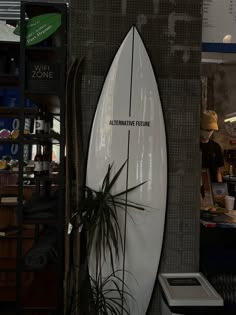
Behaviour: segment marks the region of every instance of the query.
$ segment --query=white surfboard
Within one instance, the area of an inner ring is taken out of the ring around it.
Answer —
[[[141,38],[135,27],[132,27],[122,43],[112,63],[104,84],[97,107],[92,128],[88,156],[86,185],[98,191],[107,171],[108,165],[113,163],[113,174],[119,169],[124,162],[128,160],[117,182],[113,194],[147,181],[146,183],[128,195],[128,200],[147,206],[147,211],[142,211],[131,208],[127,209],[127,214],[123,209],[119,210],[119,221],[125,245],[125,253],[120,260],[115,262],[115,270],[125,268],[124,280],[134,299],[128,298],[127,302],[131,315],[144,315],[147,311],[157,274],[162,246],[164,227],[166,204],[167,182],[167,166],[166,137],[162,109],[157,85],[151,63]],[[92,250],[89,260],[89,273],[94,278],[96,273],[95,267],[96,253]],[[102,275],[107,277],[112,271],[110,262],[109,259],[102,261]]]

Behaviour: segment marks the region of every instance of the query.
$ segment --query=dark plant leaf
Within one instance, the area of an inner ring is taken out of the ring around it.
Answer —
[[[102,185],[99,191],[86,186],[83,189],[83,194],[84,198],[81,199],[79,207],[73,214],[72,218],[76,224],[76,217],[79,216],[79,226],[84,228],[88,233],[87,251],[90,252],[93,247],[95,250],[96,260],[101,262],[101,257],[105,262],[106,258],[105,255],[109,255],[110,260],[113,272],[114,270],[115,262],[115,258],[119,260],[120,249],[123,254],[123,248],[122,233],[120,229],[118,214],[118,211],[124,210],[128,207],[138,210],[145,210],[145,206],[128,200],[128,194],[147,182],[144,182],[115,194],[112,194],[112,189],[117,181],[128,161],[126,160],[111,179],[111,173],[114,163],[108,165],[108,168],[103,180]],[[125,199],[119,198],[123,195]]]
[[[110,180],[110,173],[113,166],[113,162],[111,166],[109,163],[108,168],[108,169],[103,181],[102,187],[102,191],[103,191],[105,192],[109,184]]]
[[[123,272],[120,268],[119,270],[113,272],[108,276],[104,280],[101,276],[100,271],[97,275],[95,280],[90,275],[90,281],[92,293],[94,309],[96,315],[116,315],[125,314],[129,315],[130,313],[127,304],[127,297],[131,297],[133,299],[132,295],[128,292],[128,288],[121,277],[119,277],[118,273]],[[127,290],[123,290],[119,287],[123,287],[122,286],[127,288]]]
[[[137,185],[127,189],[121,192],[114,195],[114,199],[115,198],[122,195],[127,194],[135,190],[139,187],[145,184],[147,181],[145,181]]]
[[[123,208],[125,205],[125,207],[129,207],[139,210],[144,210],[146,209],[142,206],[134,203],[134,204],[129,202],[118,200],[120,201],[116,200],[115,202],[116,206]]]
[[[127,162],[127,159],[117,172],[114,176],[110,183],[108,184],[106,192],[110,192],[113,186],[120,175],[123,169]]]

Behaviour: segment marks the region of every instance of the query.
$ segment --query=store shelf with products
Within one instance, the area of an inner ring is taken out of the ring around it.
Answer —
[[[53,143],[57,144],[60,140],[60,135],[59,133],[52,130],[49,133],[45,134],[33,134],[25,133],[23,136],[23,141],[19,136],[19,130],[17,129],[10,130],[8,129],[3,129],[1,130],[0,131],[0,143],[20,143],[18,142],[25,144],[33,144],[42,143],[40,144],[47,143]]]
[[[20,146],[19,155],[19,171],[18,176],[19,194],[18,221],[20,225],[28,225],[41,226],[42,230],[32,244],[28,251],[24,253],[22,244],[23,238],[19,237],[17,241],[17,257],[20,262],[17,266],[17,302],[19,315],[24,309],[45,311],[51,309],[57,314],[63,314],[63,288],[64,268],[63,264],[64,246],[64,170],[65,132],[64,119],[65,115],[64,100],[66,59],[67,53],[66,36],[67,22],[66,24],[67,8],[66,4],[60,3],[21,1],[21,14],[20,33],[21,39],[20,48],[21,52],[20,65],[20,85],[21,89],[19,118],[20,124],[18,141]],[[28,134],[24,134],[24,124],[25,114],[22,108],[27,97],[36,107],[36,114],[31,119],[34,123],[34,127]],[[23,162],[23,148],[26,144],[32,147],[31,163],[33,163],[33,171],[25,173],[26,167]],[[34,269],[34,281],[26,291],[22,278],[22,273]],[[46,34],[48,30],[46,26],[44,32],[35,32],[33,36],[30,32],[34,32],[30,26],[37,19],[41,31],[45,25],[52,23],[53,33]],[[34,189],[34,193],[23,203],[23,191],[27,181]],[[57,123],[57,128],[54,127],[54,118],[56,114],[58,118]],[[47,283],[53,273],[53,280]]]
[[[15,144],[13,143],[18,144],[19,142],[19,140],[15,139],[7,138],[0,138],[0,142],[1,144],[10,143]]]
[[[53,187],[53,185],[56,185],[60,183],[60,176],[59,172],[56,174],[51,174],[47,176],[46,175],[38,177],[33,176],[35,175],[29,176],[24,176],[24,183],[28,185],[32,185],[37,186],[39,181],[43,187],[48,183],[50,183],[50,187]]]
[[[0,203],[0,219],[2,230],[6,227],[17,225],[19,229],[16,234],[0,236],[0,279],[1,283],[0,294],[0,313],[2,302],[10,301],[14,303],[15,314],[22,314],[29,310],[34,310],[35,315],[39,309],[40,314],[63,314],[64,242],[64,190],[65,114],[64,101],[65,77],[67,50],[67,7],[65,3],[25,1],[21,1],[21,17],[20,26],[17,30],[20,42],[0,43],[0,98],[0,118],[3,122],[0,132],[0,184],[0,196],[12,195],[17,196],[17,202]],[[45,23],[52,23],[53,32],[47,34],[47,26],[45,30],[45,36],[36,43],[29,45],[30,23],[35,18],[41,23],[46,14],[51,19]],[[51,259],[39,270],[29,267],[30,256],[38,246],[50,246],[51,241],[54,249],[49,255]],[[56,226],[52,237],[48,234],[41,233],[50,226]],[[36,156],[36,146],[41,153],[38,160]],[[38,128],[43,123],[43,128]],[[28,266],[25,265],[27,258]],[[39,169],[35,169],[38,164]]]
[[[58,143],[60,140],[60,134],[52,131],[53,132],[51,132],[47,134],[30,134],[24,135],[24,141],[25,143],[29,142],[33,143],[31,142],[37,143],[41,142],[42,143],[46,143],[50,141],[53,142]]]
[[[60,171],[57,166],[57,169],[54,169],[52,165],[52,171],[47,175],[35,176],[35,175],[32,169],[32,171],[25,171],[23,177],[24,183],[24,187],[31,186],[36,186],[37,182],[45,183],[50,182],[52,187],[53,186],[57,185],[60,181]],[[18,171],[6,171],[2,170],[4,171],[0,171],[0,177],[14,176],[18,179]],[[0,207],[6,207],[10,206],[13,207],[17,205],[19,203],[15,202],[12,202],[8,200],[7,202],[4,202],[0,199]],[[0,197],[3,195],[0,192]]]
[[[34,144],[41,143],[41,144],[50,142],[56,144],[61,140],[57,138],[59,137],[58,136],[55,132],[54,134],[42,135],[39,136],[31,134],[29,135],[24,135],[24,141],[23,139],[24,144]],[[13,143],[17,144],[22,143],[22,140],[18,139],[20,138],[14,139],[10,138],[0,138],[0,143],[4,144],[5,143]]]
[[[61,114],[60,109],[61,105],[61,101],[59,96],[55,93],[57,92],[56,89],[52,91],[47,90],[49,91],[45,92],[41,91],[34,91],[36,90],[31,91],[25,90],[25,94],[33,103],[38,104],[46,104],[48,112],[49,112],[53,115],[60,116]],[[61,88],[60,91],[58,92],[61,92]]]
[[[0,106],[0,113],[1,117],[16,117],[20,114],[21,110],[22,109],[16,108],[11,108],[3,106]],[[24,108],[24,115],[26,116],[33,117],[37,114],[37,110],[36,109],[28,108]]]

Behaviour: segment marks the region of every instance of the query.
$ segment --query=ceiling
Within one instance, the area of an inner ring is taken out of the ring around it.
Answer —
[[[21,1],[20,0],[16,1],[10,0],[6,1],[0,0],[0,20],[20,20],[20,5]],[[46,0],[41,0],[40,2],[60,3],[67,3],[70,1],[66,0],[49,0],[51,1]],[[38,2],[40,1],[34,0],[30,0],[30,2]],[[27,1],[29,0],[24,0]]]
[[[15,1],[11,0],[7,1],[3,1],[1,0],[0,3],[0,20],[19,20],[20,18],[20,1]]]

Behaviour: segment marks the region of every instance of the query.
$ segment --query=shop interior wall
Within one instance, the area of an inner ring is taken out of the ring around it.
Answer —
[[[229,63],[202,63],[201,69],[202,77],[207,79],[207,103],[206,105],[208,109],[212,109],[216,111],[218,115],[219,127],[219,131],[214,132],[214,140],[220,144],[222,151],[227,150],[236,150],[236,144],[232,144],[231,140],[235,140],[235,135],[233,138],[226,130],[224,120],[227,115],[231,114],[236,112],[236,107],[235,103],[236,99],[236,56],[234,56],[234,62],[233,60]],[[229,164],[225,160],[225,173],[229,173]]]
[[[201,1],[196,0],[76,0],[70,0],[70,52],[72,60],[75,56],[84,57],[84,64],[82,72],[80,99],[81,120],[83,145],[81,155],[84,161],[84,165],[80,165],[82,179],[85,162],[90,129],[93,116],[105,76],[115,54],[124,37],[132,25],[137,26],[145,43],[157,77],[163,108],[166,125],[168,148],[168,198],[165,233],[160,270],[164,272],[192,272],[198,270],[199,248],[199,212],[200,166],[199,143],[199,117],[201,89],[200,84],[201,38]],[[149,314],[155,314],[158,304],[155,292]]]

